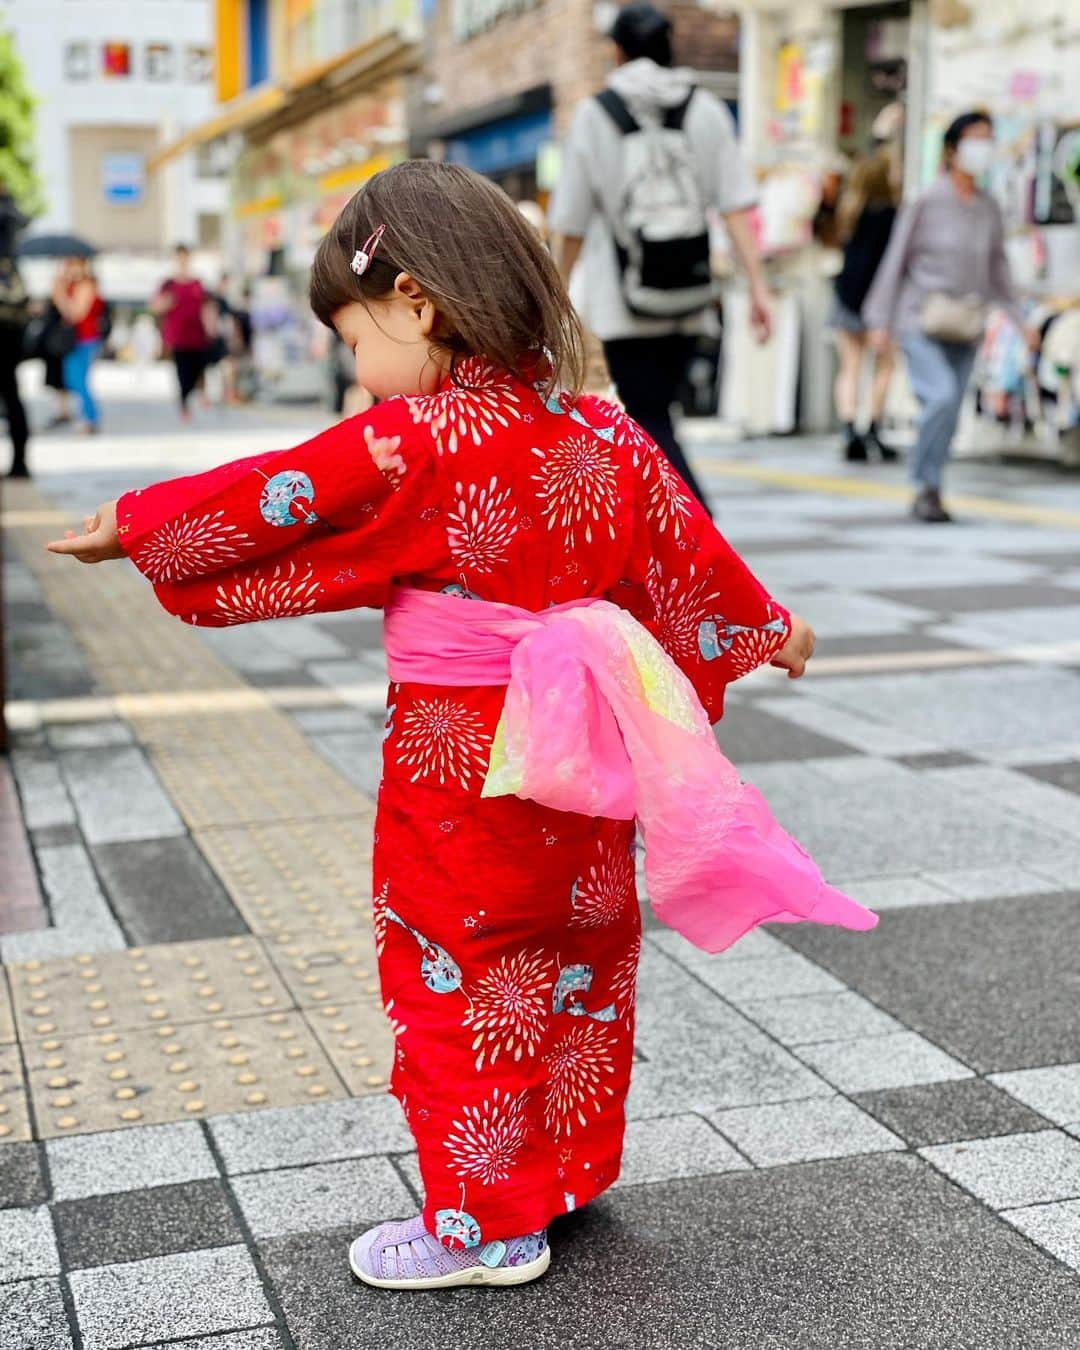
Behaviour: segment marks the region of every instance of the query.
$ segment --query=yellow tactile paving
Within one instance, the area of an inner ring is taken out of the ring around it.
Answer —
[[[349,925],[333,932],[302,932],[267,943],[267,951],[289,989],[296,1004],[302,1008],[366,1001],[379,1008],[379,984],[373,940],[369,926]]]
[[[28,1142],[32,1137],[28,1112],[27,1097],[23,1076],[19,1050],[16,1045],[0,1047],[0,1142]]]
[[[16,1031],[6,975],[2,967],[0,970],[0,1046],[16,1042]]]
[[[222,880],[253,933],[277,937],[301,929],[330,929],[350,921],[360,926],[371,925],[371,822],[356,818],[326,818],[316,822],[293,821],[197,831],[195,837],[205,856]]]
[[[23,1043],[91,1034],[285,1010],[293,1006],[293,1001],[256,939],[232,938],[155,946],[47,962],[30,961],[9,967],[17,1022]]]
[[[378,1003],[364,1003],[322,1006],[305,1010],[305,1018],[352,1095],[356,1096],[384,1091],[388,1085],[394,1049],[394,1038],[387,1019]]]
[[[185,1025],[166,1024],[150,1029],[106,1032],[51,1041],[49,1050],[40,1040],[28,1048],[29,1084],[41,1138],[198,1118],[207,1115],[340,1099],[347,1095],[343,1083],[301,1014],[281,1012],[258,1018],[224,1018]]]

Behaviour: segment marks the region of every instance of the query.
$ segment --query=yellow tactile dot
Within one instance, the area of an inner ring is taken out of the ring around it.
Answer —
[[[306,1049],[302,1047],[291,1047],[286,1052],[286,1058],[292,1059],[305,1057],[307,1053]]]
[[[125,1059],[125,1052],[121,1050],[109,1050],[102,1057],[103,1061],[107,1063],[114,1063]]]
[[[353,1038],[342,1040],[341,1047],[346,1050],[357,1050],[362,1048],[362,1041]]]
[[[324,1084],[316,1084],[308,1087],[307,1092],[309,1096],[316,1097],[321,1097],[329,1094],[329,1090]]]
[[[156,985],[156,981],[151,977],[147,977],[137,980],[137,987],[144,989],[153,989]]]
[[[113,1032],[109,1032],[98,1036],[95,1041],[99,1045],[109,1045],[113,1044],[119,1039],[117,1033]]]
[[[220,1044],[223,1049],[230,1049],[234,1048],[240,1044],[240,1038],[233,1034],[222,1037]]]
[[[226,1019],[221,1020],[215,1020],[212,1024],[215,1030],[226,1031],[231,1030],[232,1022]]]
[[[125,1087],[116,1090],[113,1095],[116,1100],[121,1101],[132,1100],[136,1095],[136,1091],[129,1087]]]
[[[30,986],[40,986],[45,981],[45,976],[41,975],[32,975],[27,977],[26,983]]]
[[[258,1091],[247,1093],[245,1100],[248,1104],[255,1105],[264,1104],[267,1100],[267,1096],[264,1092]]]
[[[174,1026],[170,1026],[161,1027],[156,1029],[156,1033],[159,1037],[166,1038],[176,1035]]]
[[[87,965],[91,963],[92,959],[90,955],[84,954],[80,954],[75,957],[76,962],[83,965]],[[128,954],[133,954],[134,952]]]
[[[383,1086],[385,1083],[385,1078],[378,1075],[371,1075],[366,1078],[367,1085],[372,1087]]]
[[[75,1099],[71,1095],[65,1094],[56,1097],[52,1099],[51,1104],[54,1108],[67,1108],[75,1105]]]
[[[144,962],[133,964],[133,971],[140,974],[144,974],[149,972],[151,968],[149,965]]]
[[[206,1103],[198,1099],[192,1099],[185,1103],[184,1110],[192,1114],[206,1110]]]
[[[295,1030],[291,1029],[287,1029],[276,1033],[276,1039],[284,1041],[295,1039],[297,1034]],[[273,1021],[275,1019],[271,1018],[267,1020]]]
[[[249,1058],[247,1054],[240,1053],[228,1056],[228,1063],[233,1066],[243,1066],[249,1062]]]
[[[296,1075],[302,1077],[308,1077],[316,1075],[319,1071],[316,1065],[300,1065],[295,1071]]]
[[[186,1080],[176,1085],[176,1090],[182,1093],[188,1093],[197,1090],[199,1085],[195,1080]]]
[[[207,1011],[212,1012],[218,1012],[223,1009],[224,1005],[219,1002],[214,1002],[206,1004]]]
[[[245,1086],[251,1085],[259,1081],[256,1074],[249,1072],[245,1072],[237,1075],[235,1080],[238,1085]]]
[[[260,966],[250,965],[243,968],[242,973],[247,977],[259,975],[260,971]]]
[[[63,1129],[70,1129],[76,1127],[79,1123],[78,1117],[66,1115],[61,1117],[57,1118],[56,1123],[57,1127]]]
[[[59,1069],[65,1067],[65,1059],[61,1056],[52,1056],[45,1059],[44,1066],[50,1069]]]
[[[6,1103],[0,1102],[0,1116],[4,1115],[9,1114],[10,1108]]]
[[[114,1019],[110,1016],[106,1014],[97,1014],[92,1020],[92,1024],[96,1027],[106,1027],[112,1025]]]
[[[5,1124],[0,1124],[0,1137],[5,1137],[12,1132],[12,1127]]]
[[[162,1002],[163,996],[160,992],[147,992],[142,995],[142,1001],[148,1005],[155,1005]]]
[[[47,1080],[47,1086],[56,1089],[61,1089],[69,1086],[69,1079],[65,1076],[57,1076]]]
[[[87,1006],[91,1011],[100,1011],[108,1007],[109,1005],[107,1000],[102,998],[97,998],[90,1001]]]
[[[207,984],[200,987],[196,991],[199,997],[205,998],[212,997],[217,993],[216,989],[213,985]]]
[[[48,988],[42,987],[31,989],[30,996],[31,1001],[37,1002],[49,998]]]
[[[167,1056],[171,1056],[182,1052],[182,1045],[177,1042],[172,1042],[162,1047],[163,1053]]]
[[[56,1031],[56,1025],[51,1022],[44,1022],[37,1025],[36,1030],[36,1034],[47,1034]]]
[[[139,1108],[128,1108],[120,1112],[120,1118],[126,1121],[133,1122],[142,1119],[143,1113]]]
[[[42,1049],[48,1051],[54,1051],[60,1049],[62,1043],[57,1040],[47,1040],[42,1043]]]
[[[173,1074],[182,1073],[190,1071],[190,1064],[185,1061],[176,1061],[168,1066],[168,1071]]]
[[[121,1081],[125,1080],[131,1076],[129,1070],[122,1068],[118,1068],[110,1071],[108,1075],[109,1079],[113,1081]]]
[[[158,1008],[153,1008],[150,1013],[150,1017],[153,1019],[158,1020],[166,1018],[168,1014],[166,1009]]]
[[[351,1061],[354,1067],[365,1068],[372,1066],[373,1060],[368,1056],[357,1056]]]
[[[190,967],[197,967],[203,965],[200,957],[193,955],[188,955],[183,958],[183,965]]]
[[[33,971],[40,969],[42,963],[38,960],[33,960],[23,963],[23,969]]]
[[[127,954],[130,960],[134,961],[142,959],[145,955],[145,950],[140,947],[129,949]]]

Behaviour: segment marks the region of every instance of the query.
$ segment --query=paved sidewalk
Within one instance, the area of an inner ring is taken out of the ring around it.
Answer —
[[[371,1221],[414,1211],[420,1196],[411,1140],[385,1087],[390,1041],[378,1004],[369,924],[371,823],[380,752],[384,669],[377,619],[358,613],[199,633],[167,618],[132,569],[68,567],[42,553],[40,540],[85,506],[131,482],[245,452],[257,425],[116,448],[124,467],[106,467],[111,450],[53,444],[40,485],[5,491],[14,778],[0,782],[0,1345],[37,1350],[175,1345],[233,1350],[350,1350],[362,1346],[666,1347],[1070,1350],[1080,1344],[1080,903],[1080,486],[1038,470],[964,465],[956,477],[978,514],[951,531],[908,525],[897,507],[898,474],[849,475],[824,448],[790,441],[699,455],[725,530],[779,596],[807,614],[822,633],[818,677],[795,685],[765,671],[735,690],[721,734],[725,748],[836,880],[883,913],[874,935],[777,928],[710,959],[649,921],[641,972],[637,1063],[624,1177],[606,1198],[555,1226],[552,1274],[529,1289],[406,1297],[363,1290],[345,1265],[347,1240]]]

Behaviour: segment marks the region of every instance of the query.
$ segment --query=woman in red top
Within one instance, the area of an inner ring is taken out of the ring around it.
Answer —
[[[87,261],[81,258],[70,258],[56,281],[51,298],[62,317],[75,329],[75,346],[63,357],[63,379],[65,388],[75,395],[80,405],[84,431],[92,435],[100,430],[99,411],[91,390],[89,380],[91,368],[102,348],[101,327],[105,306]]]
[[[208,296],[201,282],[190,274],[190,252],[182,245],[176,248],[176,273],[164,282],[150,306],[152,312],[160,317],[163,340],[172,353],[178,376],[181,418],[188,421],[188,399],[199,383],[205,370],[209,341],[204,316]]]

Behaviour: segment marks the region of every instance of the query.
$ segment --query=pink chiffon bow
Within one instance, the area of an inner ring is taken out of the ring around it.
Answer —
[[[653,637],[630,614],[604,599],[586,599],[535,613],[509,605],[400,588],[386,608],[385,634],[391,680],[455,686],[508,686],[503,712],[494,739],[483,796],[517,795],[557,810],[613,819],[637,819],[644,842],[646,885],[656,917],[707,952],[722,951],[760,923],[809,921],[867,931],[878,917],[826,883],[809,854],[777,823],[761,793],[741,780],[719,747],[695,689]]]

